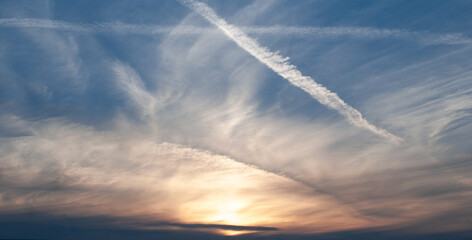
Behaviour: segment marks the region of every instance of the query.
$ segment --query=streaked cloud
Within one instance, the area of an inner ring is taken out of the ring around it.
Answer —
[[[275,230],[280,226],[286,230],[302,228],[307,231],[310,226],[317,225],[317,231],[326,231],[345,222],[347,216],[351,215],[350,228],[369,225],[368,221],[357,217],[345,206],[338,206],[327,197],[316,193],[309,188],[290,179],[235,161],[228,157],[197,149],[169,143],[156,143],[147,137],[118,134],[110,132],[98,133],[87,127],[52,119],[47,121],[34,123],[23,121],[23,124],[31,125],[35,129],[33,136],[3,139],[0,151],[2,155],[2,195],[0,209],[3,214],[19,212],[31,207],[38,211],[46,211],[50,214],[73,216],[91,216],[98,215],[147,219],[139,227],[165,228],[170,227],[213,229],[240,231],[256,231]],[[306,222],[302,225],[294,223],[299,221],[299,214],[308,208],[314,212],[304,214]],[[290,206],[295,197],[299,204]],[[158,224],[146,223],[159,221],[170,222]],[[229,188],[230,183],[238,183]]]

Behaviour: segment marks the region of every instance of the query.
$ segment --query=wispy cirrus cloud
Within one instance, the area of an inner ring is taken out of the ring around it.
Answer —
[[[53,216],[107,216],[119,224],[133,228],[165,229],[174,227],[196,229],[212,229],[234,231],[268,231],[304,229],[308,231],[328,231],[338,229],[347,218],[352,218],[349,228],[370,226],[372,223],[353,214],[348,206],[339,205],[324,194],[313,192],[310,188],[288,178],[236,161],[229,157],[201,149],[165,142],[157,143],[154,139],[157,134],[151,131],[147,134],[133,133],[122,127],[111,132],[98,132],[86,126],[68,123],[60,119],[31,122],[12,116],[9,121],[15,121],[19,124],[31,126],[31,135],[1,139],[0,156],[2,160],[0,184],[1,193],[0,204],[0,214],[19,214],[32,207],[39,212],[45,212]],[[305,214],[306,222],[296,224],[299,214],[308,208],[313,211]],[[142,219],[133,226],[127,220]],[[294,198],[299,199],[296,205],[289,204]],[[308,230],[313,225],[317,226],[316,230]],[[239,182],[235,186],[227,187],[234,182]]]

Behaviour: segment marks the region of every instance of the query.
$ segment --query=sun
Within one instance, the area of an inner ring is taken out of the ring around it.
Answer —
[[[238,235],[252,233],[257,231],[240,230],[239,231],[237,230],[220,230],[217,232],[223,235],[229,236],[233,236]]]

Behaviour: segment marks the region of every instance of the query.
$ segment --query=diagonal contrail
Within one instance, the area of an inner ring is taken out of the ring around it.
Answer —
[[[289,63],[288,59],[281,56],[260,45],[256,40],[251,38],[239,28],[228,23],[217,15],[214,10],[207,5],[193,0],[180,0],[183,4],[192,9],[211,23],[218,27],[222,31],[239,46],[275,72],[287,80],[292,84],[300,88],[308,93],[322,104],[337,111],[341,114],[346,117],[348,121],[352,124],[370,131],[391,141],[397,143],[402,142],[403,140],[383,129],[376,127],[363,118],[362,114],[358,111],[344,102],[337,94],[332,92],[325,87],[315,81],[310,76],[305,76],[293,65]]]

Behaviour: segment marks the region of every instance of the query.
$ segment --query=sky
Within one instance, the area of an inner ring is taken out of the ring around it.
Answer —
[[[472,1],[404,0],[384,1],[362,0],[256,0],[232,1],[228,0],[46,1],[2,0],[0,4],[0,239],[364,239],[469,239],[472,235],[472,46]]]

